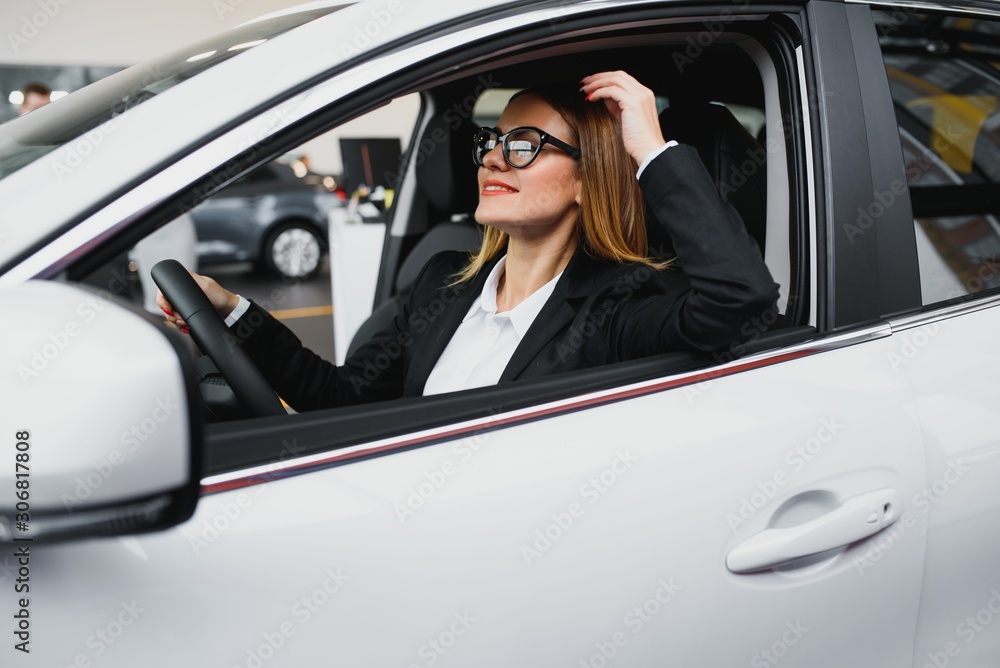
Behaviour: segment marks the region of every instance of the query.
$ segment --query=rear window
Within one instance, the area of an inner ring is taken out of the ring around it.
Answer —
[[[1000,22],[988,19],[922,13],[909,9],[875,13],[888,80],[896,114],[915,224],[923,304],[928,304],[1000,287],[1000,73]],[[884,194],[885,203],[873,202],[869,217],[878,218],[878,206],[889,206],[889,195]]]

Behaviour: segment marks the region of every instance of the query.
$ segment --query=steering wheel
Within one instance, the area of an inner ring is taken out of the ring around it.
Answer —
[[[280,401],[259,370],[240,345],[234,345],[225,338],[232,335],[204,293],[184,267],[175,260],[163,260],[152,267],[151,274],[153,280],[182,319],[188,324],[190,333],[198,347],[209,356],[240,402],[255,416],[287,415]]]

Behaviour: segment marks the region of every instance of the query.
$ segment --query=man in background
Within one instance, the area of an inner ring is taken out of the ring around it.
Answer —
[[[20,114],[23,115],[33,110],[49,103],[51,99],[51,90],[43,84],[38,82],[31,82],[25,86],[22,90],[23,99],[20,105]]]

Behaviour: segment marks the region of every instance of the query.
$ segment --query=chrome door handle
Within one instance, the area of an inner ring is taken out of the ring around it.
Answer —
[[[894,522],[900,516],[901,498],[899,492],[893,489],[884,489],[848,499],[837,509],[816,519],[794,527],[778,529],[767,529],[742,542],[730,551],[726,559],[727,568],[733,573],[746,573],[765,569],[861,540],[880,531]]]

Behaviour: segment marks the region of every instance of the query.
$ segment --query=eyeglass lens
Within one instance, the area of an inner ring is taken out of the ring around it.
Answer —
[[[518,129],[504,136],[503,143],[503,152],[506,162],[514,167],[523,167],[531,162],[540,148],[541,137],[537,131],[530,129]],[[496,147],[499,137],[494,131],[482,130],[476,136],[476,163],[481,165],[487,153]]]

